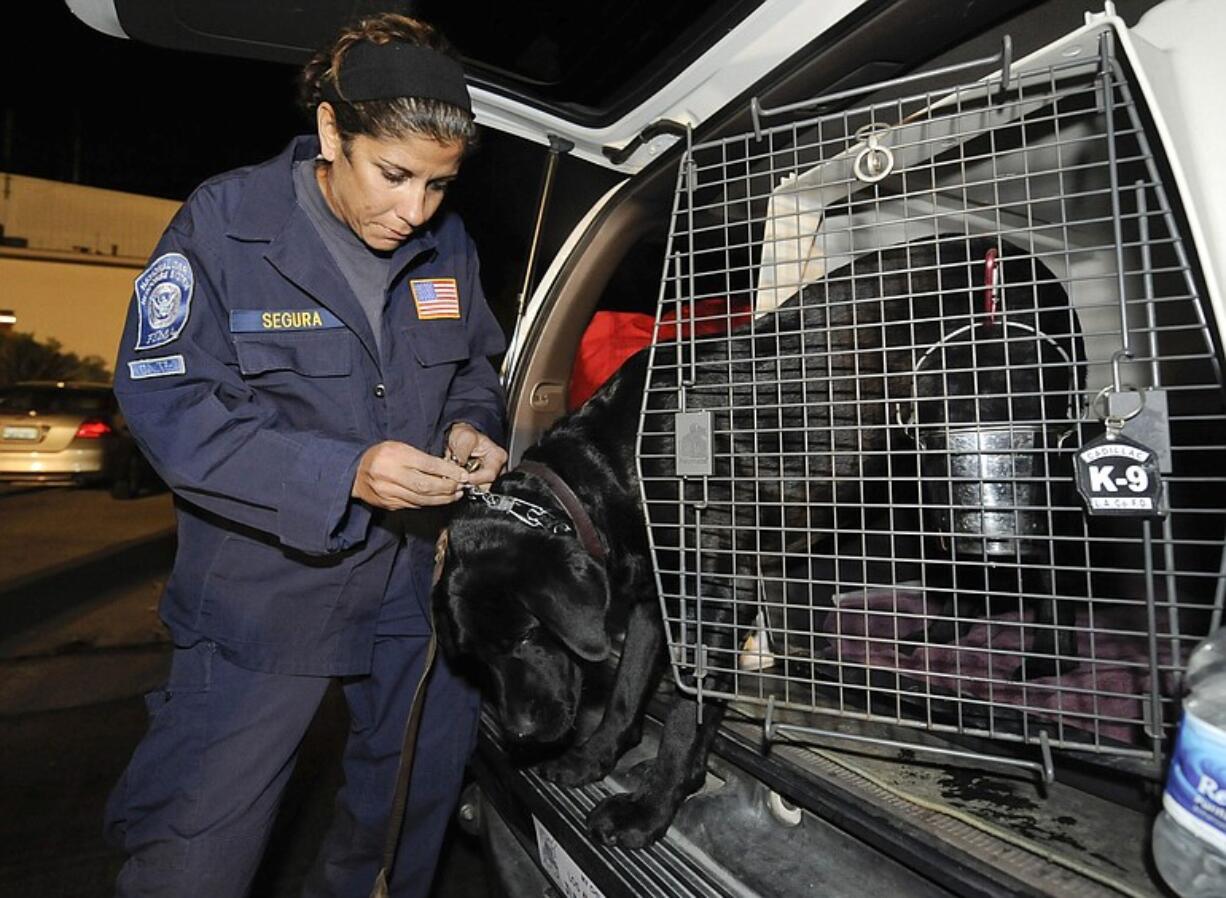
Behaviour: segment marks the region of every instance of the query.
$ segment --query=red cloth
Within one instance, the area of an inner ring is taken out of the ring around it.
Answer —
[[[593,317],[582,337],[575,358],[569,386],[568,409],[574,410],[584,403],[628,358],[650,343],[654,324],[654,316],[642,313],[606,311],[599,311]]]
[[[581,339],[573,366],[568,398],[568,410],[576,409],[595,393],[631,356],[651,343],[655,317],[645,313],[610,311],[599,311],[593,317]],[[696,316],[696,333],[701,336],[724,333],[749,321],[752,312],[749,302],[715,298],[683,306],[682,337],[690,336],[689,322]],[[663,317],[658,340],[664,341],[677,339],[677,326],[665,323],[675,320],[675,313],[670,311]],[[697,315],[692,315],[691,309],[696,307]]]

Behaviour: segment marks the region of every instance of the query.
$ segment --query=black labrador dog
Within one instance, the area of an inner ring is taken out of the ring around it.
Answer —
[[[835,505],[863,502],[863,483],[882,476],[894,411],[903,402],[925,423],[991,415],[1012,420],[1043,418],[1043,396],[1061,393],[1035,349],[985,330],[980,352],[1003,354],[995,376],[969,368],[961,385],[914,370],[917,357],[981,312],[981,260],[993,244],[958,236],[876,252],[800,291],[776,311],[722,339],[657,345],[656,363],[684,367],[696,376],[686,409],[712,408],[715,469],[707,481],[709,508],[701,545],[691,550],[704,575],[705,675],[713,689],[726,688],[749,621],[737,619],[756,606],[750,591],[763,559],[797,547],[832,525]],[[597,781],[640,736],[644,709],[668,664],[668,654],[636,461],[642,464],[650,495],[672,480],[674,494],[690,490],[675,478],[673,446],[677,392],[652,386],[647,395],[641,462],[635,445],[649,375],[647,351],[635,355],[585,406],[559,420],[484,497],[475,495],[455,508],[440,578],[432,597],[439,641],[449,656],[477,661],[509,740],[565,746],[561,754],[540,766],[544,777],[564,786]],[[722,705],[706,699],[702,708],[684,690],[676,692],[664,723],[658,755],[634,792],[609,796],[590,813],[587,827],[602,842],[630,848],[648,845],[666,831],[681,801],[704,782],[708,750],[720,724]],[[1068,309],[1062,288],[1045,278],[1040,284],[1024,258],[1013,271],[1009,313],[1039,329],[1044,307]],[[584,685],[625,635],[601,722],[586,740],[569,743]],[[677,544],[667,520],[656,545]]]

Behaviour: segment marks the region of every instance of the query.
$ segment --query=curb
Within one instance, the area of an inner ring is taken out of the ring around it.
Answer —
[[[39,623],[96,597],[101,590],[121,585],[158,570],[169,570],[173,562],[176,545],[176,529],[172,526],[146,536],[108,547],[39,572],[0,584],[0,629],[6,637]]]

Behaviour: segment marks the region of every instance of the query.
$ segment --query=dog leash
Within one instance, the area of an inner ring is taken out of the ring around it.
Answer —
[[[381,865],[369,898],[389,898],[389,885],[392,876],[396,852],[402,835],[413,762],[425,699],[426,685],[438,651],[433,618],[424,667],[416,687],[406,728],[398,773]],[[604,561],[606,552],[596,533],[595,527],[573,491],[557,474],[543,464],[527,461],[517,467],[541,478],[553,492],[573,521],[581,543],[594,558]],[[441,578],[448,540],[448,531],[444,528],[436,544],[434,567],[431,584],[432,590]]]
[[[406,725],[401,757],[388,825],[381,865],[369,898],[389,898],[389,888],[397,850],[403,830],[413,763],[425,700],[426,685],[437,654],[437,642],[433,617],[431,613],[431,634],[427,647],[423,669],[415,689],[409,716]],[[435,561],[431,584],[432,589],[440,581],[448,540],[448,531],[443,529],[436,544]]]

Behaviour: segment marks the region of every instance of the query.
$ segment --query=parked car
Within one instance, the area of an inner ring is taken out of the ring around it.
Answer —
[[[857,281],[856,262],[919,240],[998,241],[999,251],[940,268],[976,286],[972,307],[955,312],[930,295],[889,321],[835,358],[823,328],[800,334],[805,355],[837,369],[864,414],[839,450],[862,458],[829,523],[796,498],[759,502],[756,479],[814,480],[804,458],[832,451],[833,393],[808,394],[780,381],[748,381],[720,396],[689,392],[712,453],[667,482],[644,485],[648,516],[684,521],[686,541],[655,548],[675,688],[703,698],[709,656],[693,622],[706,509],[735,502],[735,520],[757,519],[755,536],[729,551],[727,592],[756,613],[731,636],[743,649],[723,693],[731,708],[713,748],[706,786],[687,801],[664,840],[638,852],[605,847],[588,838],[583,819],[598,800],[634,786],[658,736],[655,708],[643,740],[601,784],[561,789],[521,764],[487,718],[461,817],[485,835],[502,893],[514,896],[1073,895],[1164,895],[1147,848],[1179,714],[1180,678],[1191,647],[1221,621],[1226,585],[1226,483],[1219,472],[1226,427],[1221,351],[1226,277],[1226,132],[1212,113],[1226,75],[1226,20],[1214,0],[1128,0],[1087,15],[1083,0],[934,3],[927,0],[763,0],[714,4],[620,2],[596,28],[568,2],[535,19],[517,7],[417,4],[467,52],[478,120],[590,165],[546,206],[547,220],[572,227],[526,304],[506,365],[514,460],[562,414],[585,333],[599,314],[648,315],[656,344],[725,339],[678,323],[687,314],[737,323],[785,304],[803,287],[818,305],[831,283],[854,284],[867,311],[876,299],[871,278]],[[338,23],[326,2],[283,4],[281,29],[267,7],[197,16],[188,0],[68,0],[93,27],[170,47],[298,61]],[[1074,476],[1074,451],[1122,435],[1142,445],[1138,465]],[[685,393],[696,378],[660,354],[649,389]],[[743,464],[764,461],[732,485],[709,473],[738,444]],[[788,434],[777,424],[789,401],[811,410]],[[879,374],[901,358],[905,368],[884,399]],[[784,546],[783,531],[809,527],[810,546]],[[970,401],[977,391],[1005,399],[1003,414]],[[785,339],[753,352],[797,352]],[[1019,286],[1031,305],[1003,302]],[[1039,397],[1024,413],[1014,398]]]
[[[48,485],[109,484],[115,498],[130,498],[151,481],[151,473],[126,427],[109,384],[57,381],[53,382],[24,382],[0,389],[0,482]]]

